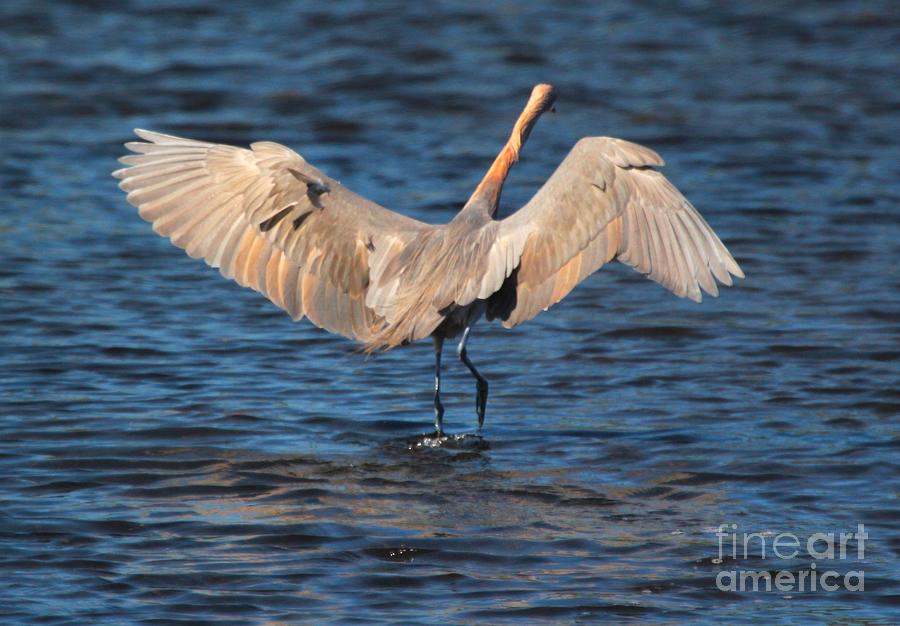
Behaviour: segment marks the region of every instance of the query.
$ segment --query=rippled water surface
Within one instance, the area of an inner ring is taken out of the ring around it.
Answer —
[[[0,7],[0,183],[0,372],[0,621],[11,623],[290,623],[320,621],[467,623],[570,622],[891,624],[900,622],[898,455],[900,299],[898,12],[893,2],[773,3],[546,3],[228,3],[210,2],[34,3],[10,0]],[[421,219],[446,222],[463,203],[501,145],[532,84],[543,80],[558,86],[558,114],[541,119],[503,197],[506,213],[526,200],[581,135],[610,134],[650,145],[668,160],[666,171],[726,241],[749,278],[696,306],[619,266],[603,268],[553,310],[510,332],[490,323],[477,325],[469,353],[493,383],[484,438],[474,436],[473,385],[464,368],[448,358],[445,383],[448,429],[468,436],[437,450],[410,445],[431,427],[431,347],[427,342],[365,360],[348,341],[290,319],[255,293],[240,288],[151,233],[108,176],[134,126],[242,145],[261,138],[283,142],[361,194]],[[775,559],[771,554],[719,561],[716,529],[722,523],[765,535],[868,530],[864,560]],[[865,591],[730,592],[717,590],[716,576],[726,569],[809,571],[865,570]]]

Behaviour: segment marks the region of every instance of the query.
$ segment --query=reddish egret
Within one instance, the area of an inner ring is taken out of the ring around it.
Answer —
[[[242,285],[259,291],[297,320],[304,317],[324,329],[361,342],[366,351],[386,350],[427,337],[433,338],[435,358],[434,410],[437,435],[443,435],[443,409],[439,395],[443,340],[461,335],[456,354],[476,379],[476,414],[482,428],[489,385],[470,360],[466,348],[472,325],[483,315],[509,328],[533,317],[565,297],[579,282],[613,259],[622,261],[679,296],[701,301],[701,289],[714,296],[718,293],[716,281],[731,286],[731,275],[743,277],[742,271],[712,229],[682,194],[656,169],[665,163],[655,151],[623,139],[589,136],[578,141],[553,174],[528,203],[507,218],[496,219],[503,182],[539,116],[552,107],[556,96],[551,85],[536,85],[507,142],[461,211],[448,224],[432,225],[396,213],[359,196],[305,161],[299,154],[277,143],[258,142],[246,149],[136,130],[142,141],[125,144],[134,153],[120,159],[127,167],[114,172],[129,200],[160,235]]]

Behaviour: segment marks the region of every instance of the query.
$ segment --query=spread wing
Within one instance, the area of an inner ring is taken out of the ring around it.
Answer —
[[[557,303],[585,278],[614,258],[636,269],[679,296],[701,301],[701,288],[713,297],[718,294],[716,281],[731,286],[731,275],[743,277],[742,271],[712,229],[681,193],[654,167],[665,163],[653,150],[623,140],[604,137],[581,138],[547,182],[525,206],[501,222],[498,241],[523,249],[518,267],[488,303],[488,318],[500,318],[506,327],[515,326]]]
[[[279,144],[268,142],[255,143],[248,149],[185,139],[136,129],[137,135],[146,141],[125,144],[134,154],[119,159],[128,166],[113,173],[142,217],[152,223],[155,231],[195,258],[202,258],[226,277],[261,293],[296,319],[307,317],[317,326],[363,342],[382,327],[384,320],[364,303],[372,266],[384,266],[408,241],[430,226],[386,209],[355,194],[307,163],[300,155]]]

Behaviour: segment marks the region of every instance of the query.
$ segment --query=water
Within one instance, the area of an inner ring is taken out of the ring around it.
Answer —
[[[7,623],[290,623],[320,621],[471,623],[604,621],[666,623],[896,623],[900,621],[897,560],[900,285],[898,20],[894,3],[735,3],[674,2],[581,4],[435,3],[233,4],[197,2],[52,3],[5,2],[0,10],[0,130],[3,138],[0,291],[0,476],[0,614]],[[558,86],[558,113],[541,119],[503,196],[507,212],[527,199],[579,136],[608,133],[650,145],[668,159],[667,173],[717,229],[747,273],[748,279],[699,305],[677,299],[624,267],[606,267],[551,311],[511,332],[487,323],[476,327],[469,353],[493,383],[484,439],[474,438],[473,383],[451,358],[444,378],[448,430],[469,435],[459,445],[427,450],[409,444],[431,427],[431,356],[428,341],[365,361],[349,342],[287,318],[260,296],[237,287],[152,234],[108,176],[133,126],[238,144],[266,138],[288,144],[352,189],[423,220],[447,221],[466,198],[499,148],[532,84],[542,80]],[[719,561],[715,528],[737,523],[739,532],[796,533],[868,531],[864,561],[760,558]],[[716,589],[716,575],[730,569],[808,571],[865,570],[865,591],[729,592]]]

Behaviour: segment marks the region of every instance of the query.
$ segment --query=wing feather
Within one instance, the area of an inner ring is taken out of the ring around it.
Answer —
[[[358,196],[315,168],[290,149],[272,142],[257,142],[247,149],[181,138],[142,130],[134,131],[143,141],[127,142],[126,147],[134,153],[119,159],[128,166],[114,172],[129,200],[154,229],[195,258],[202,258],[228,278],[262,293],[297,320],[304,316],[325,329],[364,342],[385,323],[382,317],[366,304],[366,294],[371,282],[370,247],[373,240],[390,242],[389,249],[378,251],[377,262],[383,268],[405,245],[430,226],[390,211]]]
[[[508,328],[537,315],[563,298],[583,279],[615,258],[679,295],[700,302],[702,290],[713,296],[718,295],[717,281],[731,286],[731,276],[744,277],[740,267],[700,214],[656,168],[665,163],[653,150],[624,140],[605,137],[582,138],[536,195],[521,209],[501,222],[495,249],[502,244],[521,247],[518,264],[488,303],[488,317],[501,319]]]

